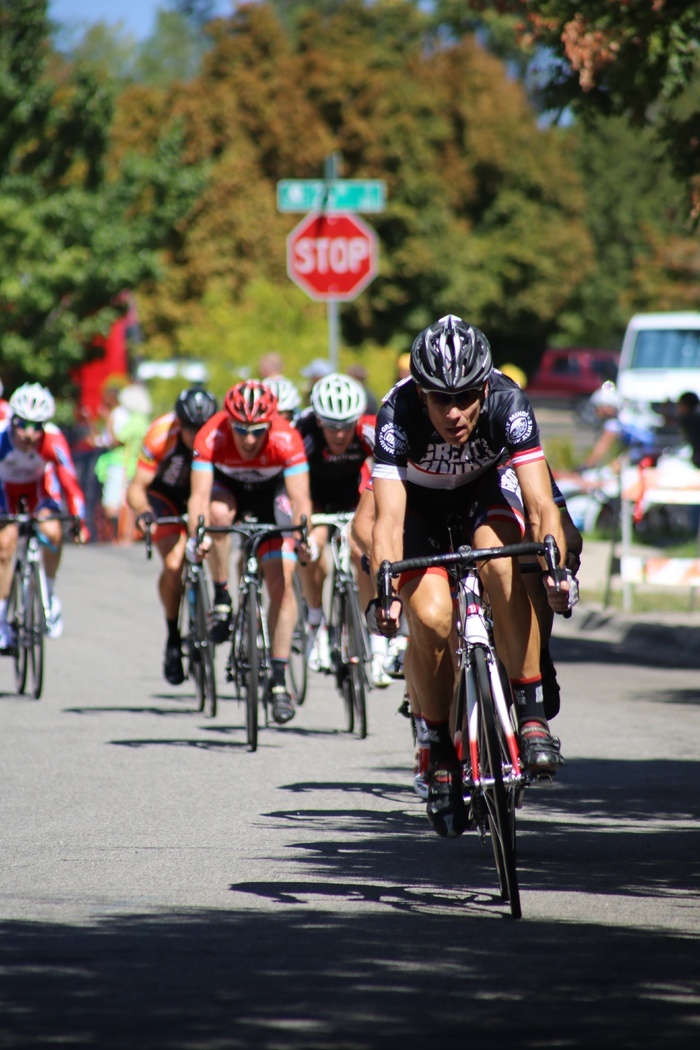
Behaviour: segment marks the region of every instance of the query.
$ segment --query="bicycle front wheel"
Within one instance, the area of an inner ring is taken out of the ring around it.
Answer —
[[[509,902],[512,916],[517,919],[522,916],[515,856],[515,801],[513,792],[508,790],[503,779],[503,765],[510,765],[510,760],[496,711],[486,657],[482,648],[475,648],[472,655],[479,705],[479,733],[478,746],[483,797],[488,814],[488,821],[502,900]]]
[[[15,687],[18,694],[23,695],[26,685],[28,662],[28,650],[26,641],[25,620],[25,607],[28,601],[28,589],[24,582],[21,566],[16,563],[14,571],[8,603],[7,622],[13,629],[15,636],[14,665],[15,679]]]
[[[44,643],[46,631],[45,609],[43,600],[39,566],[35,564],[29,580],[28,599],[25,608],[25,618],[26,636],[29,648],[32,686],[32,696],[36,699],[40,698],[43,689],[44,667]]]
[[[247,646],[246,711],[246,729],[248,750],[252,752],[256,751],[258,739],[258,728],[259,680],[260,666],[258,640],[261,629],[260,620],[260,610],[258,600],[258,593],[255,583],[251,582],[245,596],[245,608],[243,620],[245,627]]]
[[[295,572],[293,586],[297,604],[297,617],[292,638],[288,670],[290,690],[297,705],[301,706],[304,702],[306,694],[308,669],[306,659],[307,626],[306,617],[306,604],[303,596],[299,579]]]
[[[366,649],[359,605],[356,593],[350,586],[345,594],[344,613],[344,649],[348,664],[348,674],[345,681],[349,684],[354,715],[354,726],[356,735],[362,740],[367,737],[366,683],[365,661]]]
[[[213,718],[217,713],[217,694],[215,676],[214,645],[211,641],[208,631],[210,600],[204,572],[199,572],[197,587],[196,618],[196,633],[199,658],[196,678],[199,698],[199,710],[203,710],[207,716]]]

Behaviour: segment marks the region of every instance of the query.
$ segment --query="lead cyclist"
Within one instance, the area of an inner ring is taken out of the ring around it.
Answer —
[[[411,348],[411,376],[396,385],[384,401],[377,417],[373,482],[376,515],[372,532],[372,569],[375,580],[380,563],[449,550],[448,520],[460,520],[464,539],[474,547],[494,547],[521,541],[527,521],[534,541],[553,534],[564,560],[566,543],[532,406],[522,390],[494,369],[489,342],[479,329],[454,315],[446,315],[418,334]],[[406,613],[411,641],[404,665],[408,690],[427,724],[430,747],[427,816],[436,833],[446,838],[461,835],[468,823],[462,792],[462,772],[448,725],[456,672],[451,649],[452,601],[448,576],[443,568],[402,574],[387,616],[376,598],[368,609],[369,624],[389,638],[398,631],[402,606]],[[538,621],[514,559],[497,559],[485,564],[480,574],[491,602],[497,648],[510,680],[518,717],[521,756],[525,769],[537,775],[553,775],[562,763],[559,741],[551,735],[544,710]],[[549,599],[556,607],[570,589],[568,580],[560,584],[562,595],[550,575],[543,580]]]

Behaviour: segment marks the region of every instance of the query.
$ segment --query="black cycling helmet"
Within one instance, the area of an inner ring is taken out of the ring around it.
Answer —
[[[420,333],[412,343],[410,368],[412,377],[421,389],[452,393],[481,387],[489,377],[493,368],[493,363],[489,342],[479,329],[467,323],[457,316],[449,314],[443,317]]]
[[[192,388],[181,391],[175,406],[175,412],[178,419],[183,426],[197,428],[201,427],[218,409],[217,401],[213,394],[200,388]]]

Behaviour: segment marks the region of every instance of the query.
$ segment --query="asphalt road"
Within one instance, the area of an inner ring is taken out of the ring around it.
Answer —
[[[41,702],[14,696],[10,661],[0,660],[0,846],[0,1047],[174,1048],[304,1050],[427,1049],[458,1038],[473,1047],[696,1047],[700,1020],[700,812],[700,692],[697,666],[659,667],[653,647],[632,655],[571,627],[553,643],[565,700],[556,723],[567,762],[555,785],[532,787],[526,794],[518,840],[523,920],[515,923],[498,898],[491,854],[473,833],[449,843],[434,836],[411,786],[412,751],[407,723],[397,713],[400,685],[370,696],[370,736],[363,742],[343,734],[340,702],[326,679],[314,676],[308,701],[291,724],[262,730],[257,754],[246,753],[242,706],[225,698],[215,722],[194,713],[187,684],[173,690],[159,677],[163,632],[155,591],[157,562],[147,563],[141,548],[68,549],[59,579],[67,626],[62,639],[47,643],[47,686]]]

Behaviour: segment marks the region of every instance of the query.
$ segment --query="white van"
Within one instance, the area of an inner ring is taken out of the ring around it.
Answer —
[[[628,324],[623,342],[616,386],[623,399],[649,404],[657,409],[667,401],[675,402],[683,392],[692,391],[700,395],[700,311],[633,314]]]

